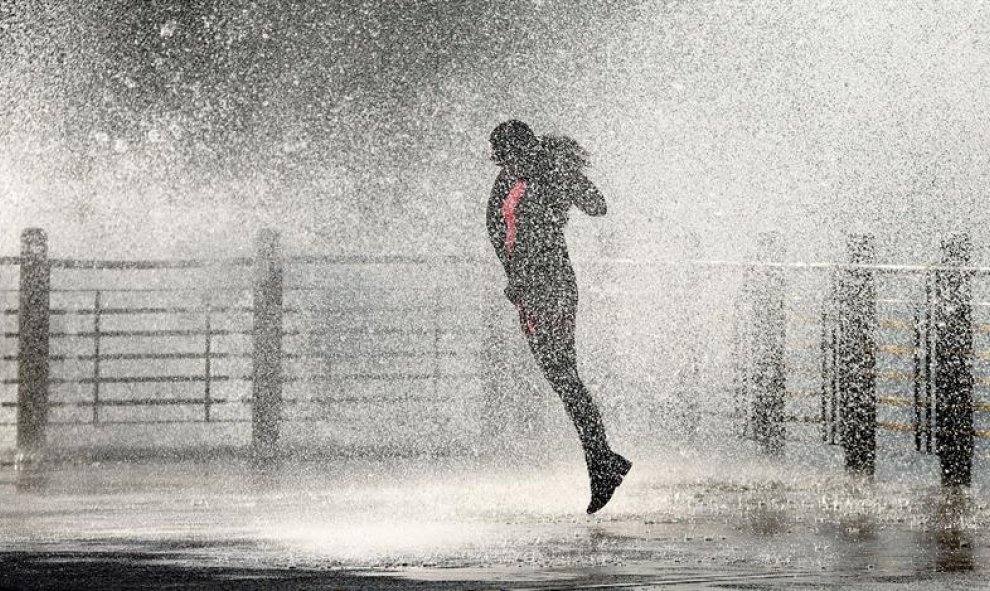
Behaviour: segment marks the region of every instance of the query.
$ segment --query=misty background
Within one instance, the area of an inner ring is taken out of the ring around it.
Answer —
[[[469,256],[487,261],[491,274],[459,278],[497,302],[506,347],[531,366],[510,307],[502,301],[500,272],[484,228],[485,207],[496,170],[488,158],[487,134],[508,117],[528,121],[538,133],[571,134],[594,155],[590,175],[610,200],[607,218],[572,215],[568,236],[583,295],[578,337],[583,371],[614,422],[619,412],[651,428],[631,398],[685,398],[705,406],[711,390],[703,375],[724,387],[731,362],[731,333],[740,278],[738,270],[662,265],[657,261],[753,260],[758,233],[780,231],[789,261],[842,261],[846,233],[876,234],[879,262],[923,264],[938,260],[938,242],[950,232],[972,233],[975,265],[986,263],[990,221],[985,204],[990,138],[985,110],[990,102],[990,5],[965,1],[677,2],[672,1],[324,2],[231,1],[58,3],[30,0],[2,2],[0,9],[0,254],[15,255],[25,226],[47,229],[52,256],[83,258],[221,257],[252,254],[257,229],[278,229],[290,255],[393,254]],[[543,402],[563,421],[558,400],[544,396]],[[550,393],[533,369],[529,373],[532,387]],[[603,387],[620,375],[626,389]],[[672,416],[681,427],[693,419]]]
[[[296,253],[384,251],[489,255],[481,218],[495,169],[487,159],[487,135],[494,125],[510,116],[530,122],[538,133],[570,133],[594,154],[593,178],[607,191],[612,211],[605,221],[574,218],[570,236],[578,258],[602,231],[610,236],[615,256],[643,258],[745,257],[755,231],[781,230],[794,259],[832,256],[848,230],[877,233],[882,257],[917,263],[931,258],[941,232],[969,229],[981,249],[988,219],[982,193],[987,185],[990,6],[971,2],[569,2],[545,0],[493,2],[114,2],[60,3],[27,0],[3,2],[0,15],[0,192],[4,222],[0,251],[13,255],[23,226],[48,228],[55,256],[221,256],[249,249],[245,229],[277,227]]]

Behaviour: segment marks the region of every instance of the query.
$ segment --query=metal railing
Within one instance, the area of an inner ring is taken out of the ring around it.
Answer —
[[[944,484],[969,484],[975,439],[990,439],[990,432],[975,426],[990,416],[990,405],[977,399],[977,394],[990,383],[990,376],[974,365],[977,360],[990,359],[990,344],[979,344],[979,336],[990,332],[990,324],[974,319],[974,311],[989,309],[984,303],[974,302],[972,283],[990,278],[990,269],[969,266],[969,242],[965,236],[956,236],[943,243],[943,260],[932,266],[875,265],[871,238],[851,237],[849,264],[792,265],[765,260],[752,266],[744,308],[748,309],[738,338],[740,363],[737,373],[737,404],[749,435],[760,441],[768,452],[778,451],[784,443],[786,422],[819,425],[822,441],[843,446],[848,469],[873,474],[877,431],[913,436],[915,450],[939,455]],[[783,279],[787,271],[818,279],[801,311],[787,311],[787,293],[796,289]],[[802,409],[797,413],[784,411],[789,407]]]
[[[249,326],[237,330],[214,328],[215,315],[233,312],[252,312],[251,307],[215,306],[207,302],[198,306],[105,306],[107,294],[140,293],[132,289],[111,289],[65,290],[53,289],[50,293],[92,293],[92,308],[51,308],[49,314],[56,317],[91,317],[92,326],[90,330],[69,331],[49,330],[49,339],[82,339],[91,341],[92,353],[62,354],[49,354],[48,360],[52,365],[83,361],[91,366],[91,374],[68,377],[49,377],[48,385],[80,384],[91,386],[91,399],[78,401],[48,400],[48,408],[77,407],[91,408],[93,425],[118,422],[101,418],[101,409],[106,407],[141,406],[202,405],[204,422],[217,421],[211,415],[211,407],[233,401],[212,396],[214,384],[235,380],[250,380],[250,375],[223,375],[213,371],[213,364],[218,360],[237,358],[249,359],[252,354],[214,351],[216,338],[233,335],[252,335]],[[156,384],[198,383],[203,385],[202,397],[193,398],[162,398],[152,397],[123,399],[101,398],[101,387],[110,384]],[[202,373],[170,375],[108,375],[104,370],[106,362],[123,361],[166,361],[170,360],[201,361]],[[104,324],[107,319],[123,316],[201,314],[204,324],[202,329],[107,329]],[[106,346],[117,339],[167,339],[196,338],[202,342],[202,352],[159,352],[151,351],[107,352]],[[88,268],[111,269],[128,268],[111,263]],[[16,339],[21,335],[16,331],[4,331],[3,338]],[[6,378],[1,382],[5,385],[20,384],[20,378]],[[4,362],[18,362],[19,354],[2,356]],[[4,308],[4,316],[17,316],[18,308]],[[146,268],[174,268],[164,264]],[[74,424],[79,421],[55,421],[55,423]],[[57,269],[62,261],[52,261],[52,266]],[[156,290],[150,293],[168,293],[168,290]],[[5,402],[3,406],[12,407],[17,404]]]
[[[449,342],[454,337],[477,334],[482,316],[469,299],[445,297],[439,282],[423,303],[387,306],[375,301],[350,301],[343,305],[320,304],[342,286],[295,279],[345,267],[353,278],[373,268],[429,268],[435,276],[443,268],[475,269],[480,261],[468,258],[364,257],[283,257],[275,233],[265,232],[259,237],[257,255],[249,258],[124,261],[61,259],[47,257],[47,239],[42,231],[28,230],[23,235],[22,256],[0,258],[0,266],[19,266],[18,306],[4,306],[1,318],[17,319],[17,330],[3,330],[3,339],[17,341],[17,353],[2,355],[4,365],[17,367],[17,377],[3,377],[3,386],[17,386],[17,400],[0,400],[0,408],[16,410],[16,421],[0,421],[7,426],[17,425],[17,448],[29,451],[43,448],[47,425],[87,425],[201,423],[252,423],[252,446],[257,453],[270,456],[277,449],[280,423],[308,419],[287,409],[294,407],[335,405],[369,400],[369,396],[351,394],[349,388],[286,396],[282,388],[292,384],[321,384],[379,380],[424,382],[430,386],[419,396],[439,401],[442,382],[479,378],[479,371],[451,371],[443,361],[453,359],[473,361],[477,351]],[[159,287],[116,285],[136,271],[147,271],[177,284]],[[339,367],[351,361],[375,368],[352,371]],[[226,395],[218,391],[237,382],[241,394]],[[388,327],[377,323],[385,314],[400,321]],[[147,393],[147,388],[166,383],[170,391]],[[233,281],[215,281],[239,272],[250,276]],[[424,313],[417,323],[404,322],[411,314]],[[336,314],[344,320],[336,326],[325,321]],[[443,322],[453,314],[462,319],[457,323]],[[347,346],[333,348],[330,336]],[[398,341],[390,347],[379,346],[386,340]],[[293,281],[283,281],[289,267]],[[401,362],[415,367],[394,367]]]

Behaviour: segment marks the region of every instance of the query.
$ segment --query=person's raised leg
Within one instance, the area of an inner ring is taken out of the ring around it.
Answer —
[[[551,324],[538,322],[536,332],[529,335],[530,346],[550,384],[561,399],[569,416],[577,431],[583,448],[591,485],[592,498],[587,510],[591,514],[603,508],[632,466],[630,462],[610,449],[599,409],[578,374],[574,336],[571,323],[557,323]]]

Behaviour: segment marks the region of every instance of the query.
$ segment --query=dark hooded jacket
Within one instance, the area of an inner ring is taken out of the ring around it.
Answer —
[[[517,179],[502,169],[494,184],[487,208],[487,227],[491,242],[507,276],[510,291],[519,295],[526,308],[534,310],[560,305],[561,300],[572,301],[576,304],[577,292],[575,276],[569,257],[563,232],[572,204],[588,215],[597,216],[605,215],[607,208],[604,197],[568,154],[565,146],[563,150],[544,140],[544,147],[525,167],[526,191],[516,210],[516,242],[511,256],[505,249],[507,226],[502,213],[503,202]],[[565,138],[559,141],[571,142]]]

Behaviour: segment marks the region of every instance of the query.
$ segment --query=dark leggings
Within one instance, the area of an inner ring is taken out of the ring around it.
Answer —
[[[543,310],[526,308],[518,305],[520,324],[533,354],[547,379],[564,404],[566,411],[577,430],[584,452],[589,471],[594,469],[602,462],[609,459],[610,452],[600,412],[589,392],[578,375],[575,338],[576,301],[566,298]]]

